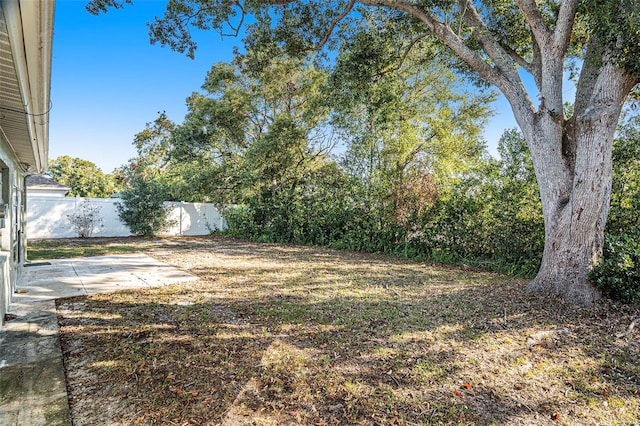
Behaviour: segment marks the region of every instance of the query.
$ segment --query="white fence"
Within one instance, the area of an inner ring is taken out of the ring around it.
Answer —
[[[93,228],[92,237],[111,237],[132,235],[127,226],[120,221],[116,207],[118,199],[78,198],[28,195],[27,200],[27,235],[28,239],[45,238],[70,238],[77,237],[77,231],[71,224],[68,217],[74,215],[83,201],[88,201],[100,207],[99,215],[102,220],[102,226]],[[226,222],[213,204],[205,203],[195,203],[167,202],[166,205],[170,207],[169,219],[171,223],[170,228],[162,235],[207,235],[213,230],[226,229]]]

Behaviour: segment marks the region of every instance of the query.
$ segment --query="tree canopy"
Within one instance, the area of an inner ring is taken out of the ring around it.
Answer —
[[[67,196],[76,197],[85,197],[108,198],[118,190],[119,185],[113,176],[104,174],[95,164],[89,161],[78,158],[74,158],[67,156],[61,156],[49,161],[48,169],[45,175],[62,184],[70,187],[72,189]]]
[[[426,69],[435,59],[463,73],[478,84],[487,84],[498,88],[507,99],[529,148],[540,191],[545,233],[544,253],[540,269],[529,290],[563,297],[573,303],[587,306],[599,297],[598,289],[588,280],[588,272],[601,257],[612,182],[612,141],[623,104],[640,80],[640,4],[635,0],[490,0],[334,0],[330,1],[268,0],[225,1],[174,0],[168,3],[165,14],[149,24],[152,40],[193,57],[197,44],[191,35],[191,29],[216,30],[222,34],[238,34],[239,27],[248,22],[245,45],[261,54],[254,58],[257,65],[281,51],[293,58],[311,52],[319,52],[314,59],[320,64],[340,66],[334,55],[341,49],[348,49],[349,65],[344,73],[359,77],[340,89],[355,102],[364,92],[364,106],[382,106],[375,114],[393,113],[392,109],[384,110],[384,105],[394,105],[393,98],[371,96],[385,93],[385,86],[394,82],[382,78],[387,72],[401,70],[404,63],[415,61]],[[563,93],[564,71],[572,65],[577,78],[575,95],[569,115]],[[95,13],[122,6],[131,0],[92,0],[87,7]],[[525,84],[526,73],[532,78],[536,88],[530,91]],[[405,73],[405,84],[413,84],[416,74]],[[404,121],[405,127],[413,125],[408,115]],[[435,42],[437,56],[428,46]],[[366,92],[376,86],[379,93]]]

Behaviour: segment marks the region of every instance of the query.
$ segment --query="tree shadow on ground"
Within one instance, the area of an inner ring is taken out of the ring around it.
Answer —
[[[120,416],[123,423],[186,422],[193,424],[366,424],[496,423],[503,424],[546,424],[557,416],[566,422],[606,424],[613,420],[632,424],[638,419],[640,382],[636,336],[616,338],[614,333],[625,330],[638,308],[604,301],[587,311],[550,299],[541,299],[523,293],[525,282],[499,275],[433,267],[388,257],[302,247],[216,241],[189,250],[158,256],[201,276],[198,282],[157,289],[62,300],[58,305],[73,414],[89,410],[93,398],[118,409],[93,413],[84,424],[112,422]],[[531,336],[543,332],[544,337],[532,343]]]

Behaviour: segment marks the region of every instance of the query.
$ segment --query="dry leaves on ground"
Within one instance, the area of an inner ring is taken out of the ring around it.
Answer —
[[[389,257],[306,247],[250,243],[214,237],[159,239],[147,253],[201,277],[197,282],[162,288],[60,300],[58,308],[74,424],[279,425],[553,424],[638,424],[640,420],[640,334],[636,331],[617,338],[638,315],[638,308],[604,301],[587,311],[552,300],[540,299],[522,292],[527,282],[499,275],[407,261]]]

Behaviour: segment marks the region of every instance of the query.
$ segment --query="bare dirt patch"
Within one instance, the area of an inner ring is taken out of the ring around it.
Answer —
[[[556,301],[532,297],[522,292],[527,282],[507,276],[429,265],[389,257],[306,247],[250,243],[212,237],[158,240],[146,253],[200,277],[199,281],[169,287],[59,300],[58,310],[72,412],[75,426],[102,424],[250,425],[531,424],[549,425],[636,424],[640,421],[640,331],[623,334],[639,313],[638,306],[626,306],[604,301],[587,311]]]

